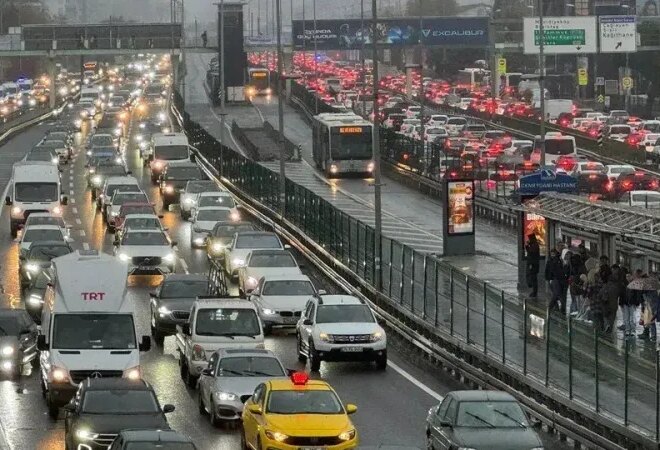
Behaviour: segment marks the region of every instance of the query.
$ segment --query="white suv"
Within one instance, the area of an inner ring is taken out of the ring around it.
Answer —
[[[344,295],[322,295],[311,298],[308,302],[296,327],[298,359],[303,362],[309,359],[311,371],[319,371],[321,361],[374,361],[379,370],[384,370],[387,365],[387,345],[385,331],[377,322],[373,313],[368,305],[360,299],[352,296]]]

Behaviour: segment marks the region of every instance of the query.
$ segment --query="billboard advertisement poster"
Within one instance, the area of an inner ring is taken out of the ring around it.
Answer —
[[[409,46],[418,45],[420,38],[424,46],[447,46],[480,47],[488,45],[488,31],[489,25],[487,17],[429,17],[423,19],[422,28],[420,32],[419,20],[415,18],[382,19],[378,21],[376,29],[376,37],[372,33],[371,21],[367,20],[363,22],[359,19],[331,20],[316,20],[316,31],[311,20],[294,20],[292,25],[294,45],[296,49],[313,48],[315,38],[317,49],[324,50],[359,49],[364,44],[372,44],[374,39],[383,46]]]
[[[588,54],[597,52],[596,16],[572,17],[567,15],[562,17],[543,17],[543,33],[544,53],[549,55],[556,54]],[[525,17],[523,24],[523,44],[525,54],[538,54],[540,41],[540,21],[538,17]]]
[[[529,236],[533,234],[535,235],[539,244],[540,252],[540,256],[546,256],[546,218],[535,213],[525,212],[523,214],[523,233],[524,247],[526,247],[529,241]]]
[[[451,180],[447,182],[447,190],[446,207],[447,211],[446,218],[448,225],[448,235],[474,234],[474,182],[471,180]]]

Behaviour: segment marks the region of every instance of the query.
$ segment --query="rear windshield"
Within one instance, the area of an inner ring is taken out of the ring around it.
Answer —
[[[281,244],[277,236],[273,235],[264,234],[254,235],[244,235],[238,234],[235,248],[239,249],[256,248],[282,248]]]

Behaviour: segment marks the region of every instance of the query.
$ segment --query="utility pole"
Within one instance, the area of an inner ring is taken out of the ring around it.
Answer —
[[[543,17],[542,0],[537,0],[537,4],[539,12],[539,80],[540,102],[541,115],[540,124],[540,139],[541,153],[540,166],[541,168],[545,167],[545,119],[546,121],[545,112],[545,91],[544,87],[545,69],[544,42],[544,32]]]
[[[220,35],[219,39],[220,53],[220,99],[221,109],[220,113],[221,123],[220,141],[221,145],[225,145],[225,133],[226,103],[225,78],[225,48],[224,31],[225,19],[224,0],[220,0]],[[220,167],[220,173],[222,177],[223,172],[224,160],[221,152]]]
[[[361,80],[363,92],[362,96],[362,105],[361,116],[367,116],[366,107],[366,81],[365,58],[365,46],[364,23],[364,0],[360,0],[360,16],[361,38],[361,47],[360,51],[361,65]]]
[[[372,0],[372,36],[373,58],[373,110],[374,114],[373,127],[373,136],[374,180],[374,207],[375,213],[374,226],[374,247],[375,253],[374,257],[375,269],[375,287],[378,292],[381,288],[381,257],[382,241],[381,237],[382,233],[381,188],[381,170],[379,134],[380,121],[379,118],[378,97],[379,83],[378,78],[377,11],[377,0]]]
[[[258,0],[257,17],[257,35],[261,35],[261,0]]]
[[[314,69],[315,77],[318,81],[318,79],[317,44],[317,32],[316,9],[316,0],[313,0],[313,28],[314,38],[313,36],[314,42]],[[315,94],[315,114],[319,114],[318,105],[318,94]]]
[[[186,37],[185,28],[185,10],[184,8],[185,4],[185,0],[181,0],[181,21],[182,31],[181,29],[183,46],[181,49],[182,71],[181,77],[182,95],[183,103],[185,106],[186,92],[186,54],[185,50],[186,42],[185,35]]]
[[[419,0],[419,31],[418,44],[420,60],[419,64],[420,76],[420,86],[419,90],[420,106],[420,136],[422,147],[422,153],[425,153],[426,147],[424,116],[425,93],[423,77],[424,56],[422,39],[423,35],[422,31],[423,29],[423,0]]]
[[[279,167],[280,171],[279,188],[280,213],[283,218],[286,210],[286,195],[285,190],[286,186],[284,136],[284,127],[283,98],[284,94],[283,89],[283,50],[281,40],[281,0],[276,0],[277,43],[277,66],[279,87],[278,98],[278,128],[279,134],[278,138],[280,161]]]
[[[491,13],[489,19],[489,27],[488,31],[489,35],[490,63],[489,61],[490,69],[490,73],[491,109],[491,121],[495,114],[496,110],[497,86],[497,80],[499,79],[500,75],[498,71],[498,66],[496,56],[494,22],[494,15],[496,10],[491,9]]]

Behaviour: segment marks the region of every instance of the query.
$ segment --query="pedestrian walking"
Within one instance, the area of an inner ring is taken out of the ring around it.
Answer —
[[[573,317],[577,318],[580,312],[584,310],[584,289],[582,275],[585,275],[585,281],[587,273],[583,258],[579,252],[572,255],[570,259],[569,276],[569,291],[571,298],[570,313]]]
[[[643,301],[643,297],[641,291],[629,288],[631,281],[641,278],[642,274],[642,271],[638,269],[635,273],[628,275],[627,279],[628,283],[625,294],[620,304],[622,311],[623,323],[620,328],[626,337],[634,336],[637,324],[635,318],[637,309]]]
[[[625,297],[626,293],[625,275],[622,269],[614,265],[601,291],[602,323],[602,330],[604,334],[608,334],[613,331],[618,307]]]
[[[557,250],[553,248],[550,253],[550,257],[546,263],[545,272],[545,279],[549,282],[551,294],[551,297],[549,305],[550,309],[558,309],[561,314],[565,315],[566,311],[566,295],[567,281],[568,279],[566,270]]]
[[[205,29],[201,34],[202,43],[204,48],[208,47],[207,46],[207,33]]]
[[[531,288],[530,298],[536,299],[538,294],[538,277],[540,257],[540,246],[535,234],[530,234],[528,237],[528,242],[525,248],[526,252],[526,279],[528,287]]]

